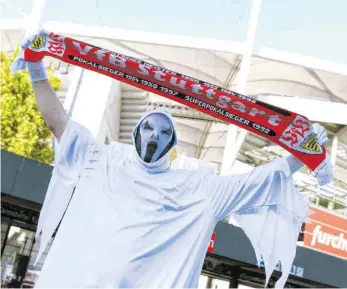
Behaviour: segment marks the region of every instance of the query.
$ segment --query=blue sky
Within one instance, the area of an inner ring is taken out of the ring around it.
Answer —
[[[170,33],[182,35],[240,41],[245,39],[252,0],[177,0],[173,1],[155,0],[46,0],[45,20],[64,21],[86,24],[103,25],[113,27],[133,29],[144,31]],[[263,0],[257,33],[256,47],[265,46],[334,61],[347,64],[347,15],[347,0]],[[30,12],[32,0],[2,0],[16,7],[20,7],[26,13]],[[1,6],[1,17],[15,17],[19,14],[7,4]]]

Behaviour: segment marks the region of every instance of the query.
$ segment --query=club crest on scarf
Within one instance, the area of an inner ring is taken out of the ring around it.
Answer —
[[[137,132],[135,138],[135,143],[137,152],[141,159],[147,163],[155,162],[163,156],[172,148],[174,139],[174,130],[171,121],[165,115],[158,113],[153,113],[144,118],[138,126]]]
[[[34,50],[41,51],[39,50],[46,46],[47,35],[43,34],[41,34],[37,36],[35,40],[31,43],[30,47]]]
[[[298,151],[309,154],[323,154],[322,147],[317,143],[317,139],[316,135],[312,131],[309,121],[302,117],[296,116],[295,120],[288,126],[281,136],[279,140],[283,143],[292,148]]]

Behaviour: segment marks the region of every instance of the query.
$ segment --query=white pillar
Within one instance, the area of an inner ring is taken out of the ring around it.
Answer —
[[[246,39],[246,46],[244,50],[240,67],[240,70],[238,74],[237,81],[236,92],[243,94],[246,94],[246,89],[247,81],[252,54],[256,33],[257,26],[260,12],[261,4],[261,0],[253,0],[253,1]],[[231,170],[233,164],[238,152],[241,147],[243,142],[247,135],[247,131],[239,128],[241,131],[236,142],[235,143],[234,136],[234,125],[229,125],[226,144],[224,152],[221,170],[221,174],[227,175]],[[237,146],[235,145],[237,142]]]
[[[261,5],[261,0],[253,0],[251,11],[250,19],[246,39],[246,46],[243,55],[240,68],[237,79],[237,85],[236,89],[238,93],[245,94],[246,92],[246,87],[250,64],[252,56],[253,49],[256,35],[256,31],[258,23]]]
[[[119,141],[120,126],[121,120],[121,116],[122,96],[121,83],[118,81],[113,81],[112,91],[105,112],[105,121],[107,121],[107,125],[109,125],[109,131],[110,141]]]
[[[70,118],[72,114],[75,106],[78,91],[81,83],[84,70],[83,68],[76,66],[75,65],[69,74],[69,79],[70,81],[67,93],[63,104],[64,108]]]
[[[234,152],[235,145],[237,141],[237,135],[238,127],[234,125],[229,125],[228,127],[227,138],[224,150],[223,160],[221,165],[220,174],[221,175],[226,175],[229,173],[233,163],[232,155]]]
[[[334,136],[332,141],[331,156],[331,162],[334,167],[336,163],[336,162],[338,146],[338,137],[336,136]]]
[[[335,203],[333,201],[329,201],[328,204],[328,210],[334,210],[335,206]]]
[[[69,118],[72,116],[73,110],[76,102],[78,90],[82,80],[83,70],[82,68],[75,66],[71,71],[69,75],[70,79],[70,81],[67,93],[64,101],[63,106]],[[59,143],[55,137],[54,139],[55,161],[59,160],[59,151],[58,147]]]
[[[101,125],[105,110],[109,97],[113,90],[113,86],[114,80],[110,78],[95,72],[87,70],[84,70],[75,95],[74,106],[70,117],[75,121],[83,125],[90,130],[93,136],[97,137]],[[73,85],[70,89],[74,89],[77,85]]]
[[[28,17],[27,21],[26,22],[25,37],[35,34],[39,31],[42,26],[43,20],[43,14],[45,6],[45,0],[33,0],[32,3],[32,8],[31,13]]]

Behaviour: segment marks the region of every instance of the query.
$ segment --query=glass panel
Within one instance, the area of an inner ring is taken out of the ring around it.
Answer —
[[[1,245],[3,244],[6,234],[8,228],[10,224],[9,221],[3,218],[1,220]]]
[[[228,289],[229,287],[229,281],[218,279],[217,278],[213,278],[212,283],[212,288],[217,289]]]
[[[14,226],[10,227],[8,238],[3,255],[1,259],[1,280],[2,286],[6,280],[7,282],[13,275],[13,270],[14,264],[17,254],[29,255],[33,242],[34,236],[34,232]]]
[[[208,277],[204,275],[200,275],[199,279],[198,288],[206,288],[207,284]]]

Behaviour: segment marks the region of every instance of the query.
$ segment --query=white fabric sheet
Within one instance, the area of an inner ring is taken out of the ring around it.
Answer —
[[[229,214],[234,213],[238,222],[252,242],[257,256],[263,255],[268,277],[280,259],[285,270],[291,266],[295,253],[297,236],[302,223],[308,214],[307,202],[301,199],[293,184],[288,164],[285,159],[254,169],[251,173],[234,176],[220,176],[210,175],[204,171],[189,171],[174,169],[153,173],[147,171],[141,163],[133,146],[116,143],[108,146],[97,142],[85,128],[70,120],[60,143],[60,158],[56,166],[41,215],[38,231],[41,241],[40,253],[44,249],[66,210],[65,214],[35,287],[71,287],[140,287],[144,288],[197,287],[199,278],[211,235],[217,222]],[[74,186],[77,186],[66,211]],[[279,286],[285,285],[279,282]]]

